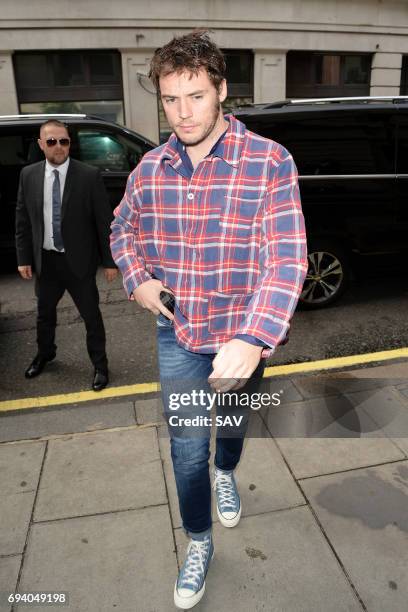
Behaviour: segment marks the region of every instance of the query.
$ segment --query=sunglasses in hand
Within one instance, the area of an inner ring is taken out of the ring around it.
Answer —
[[[53,147],[58,143],[62,146],[69,146],[70,142],[70,139],[68,138],[63,138],[57,139],[53,138],[49,138],[45,140],[48,147]]]

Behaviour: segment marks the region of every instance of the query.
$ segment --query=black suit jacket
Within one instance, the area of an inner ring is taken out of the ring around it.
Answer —
[[[95,168],[71,158],[66,177],[62,202],[61,219],[61,230],[67,262],[75,275],[79,278],[84,278],[87,274],[94,273],[100,260],[105,268],[112,268],[116,267],[111,255],[109,243],[110,223],[113,217],[105,187],[99,171]],[[16,238],[17,260],[19,266],[29,265],[33,266],[37,274],[41,275],[42,253],[44,234],[44,186],[45,160],[22,168],[20,179],[16,211]]]

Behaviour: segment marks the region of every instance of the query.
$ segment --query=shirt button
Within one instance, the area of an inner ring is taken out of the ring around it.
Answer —
[[[187,198],[190,200],[194,199],[194,194],[192,193],[188,193]]]

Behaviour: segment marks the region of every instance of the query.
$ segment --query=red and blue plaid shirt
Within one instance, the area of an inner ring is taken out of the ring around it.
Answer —
[[[129,297],[138,286],[154,276],[174,293],[176,303],[174,324],[177,341],[182,347],[193,352],[216,353],[222,345],[236,336],[249,335],[271,347],[263,351],[262,356],[269,356],[285,337],[300,294],[307,268],[306,239],[298,186],[296,167],[290,154],[279,144],[248,131],[241,122],[229,115],[229,128],[215,149],[199,163],[192,175],[186,170],[177,148],[177,137],[173,134],[165,144],[147,153],[129,177],[124,197],[114,212],[115,217],[111,227],[111,250],[115,261],[122,273],[125,289]]]

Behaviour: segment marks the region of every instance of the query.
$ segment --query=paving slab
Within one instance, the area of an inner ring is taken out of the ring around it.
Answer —
[[[300,401],[304,398],[301,395],[291,379],[287,377],[284,378],[280,377],[275,377],[273,376],[264,378],[262,382],[262,387],[260,392],[266,392],[271,395],[275,393],[279,393],[281,397],[281,401],[284,403]]]
[[[168,604],[172,601],[174,582],[177,572],[174,544],[167,505],[150,508],[36,524],[32,526],[24,562],[19,590],[65,591],[69,593],[69,607],[60,609],[72,612],[110,612],[114,610],[121,612],[166,612],[174,608]],[[49,610],[44,606],[36,606],[35,610]],[[15,609],[25,611],[26,607],[20,606]]]
[[[273,611],[278,612],[361,612],[361,607],[335,557],[307,507],[302,507],[243,518],[235,529],[226,529],[217,523],[214,527],[215,556],[207,575],[205,597],[193,610],[200,612],[219,610],[223,612]],[[182,530],[176,530],[176,540],[180,564],[184,557],[187,540]]]
[[[243,516],[249,516],[280,509],[293,507],[305,504],[305,500],[284,461],[274,441],[269,438],[258,439],[248,438],[245,443],[241,459],[236,471],[237,480],[239,484],[243,509]]]
[[[303,398],[308,399],[326,396],[339,395],[349,391],[351,392],[380,387],[390,383],[386,380],[379,377],[364,377],[357,374],[361,371],[348,372],[328,373],[294,377],[293,382]]]
[[[68,406],[61,406],[33,411],[25,410],[12,414],[0,416],[0,442],[15,440],[39,438],[55,434],[75,433],[116,427],[136,425],[133,402],[110,402],[105,400],[102,404],[91,402],[83,404]]]
[[[405,382],[396,384],[394,385],[399,391],[404,398],[404,399],[408,397],[408,384],[405,380]]]
[[[144,425],[152,423],[165,423],[163,412],[163,408],[161,399],[160,397],[148,399],[135,401],[135,408],[137,424],[140,425]]]
[[[3,556],[22,552],[24,547],[38,484],[46,444],[42,442],[35,443],[7,444],[0,446],[0,488],[1,492],[0,501],[0,551]]]
[[[393,437],[392,436],[392,440],[395,445],[404,453],[406,459],[407,457],[408,459],[408,440],[406,437],[402,438],[400,438],[397,436]]]
[[[377,424],[359,405],[355,406],[347,395],[339,397],[331,397],[317,398],[301,402],[291,403],[269,408],[261,415],[271,435],[277,438],[281,437],[306,438],[363,438],[378,437],[381,433]]]
[[[4,593],[11,592],[9,593],[15,592],[21,561],[21,555],[14,556],[0,558],[0,592]],[[1,612],[11,612],[11,604],[1,601],[0,602],[0,608]]]
[[[248,437],[245,441],[241,460],[235,473],[241,496],[243,516],[249,516],[284,508],[295,507],[306,503],[304,498],[284,462],[280,453],[272,439]],[[170,452],[170,443],[165,430],[159,435],[160,448],[163,464],[173,525],[179,528],[182,524],[179,509],[178,500]],[[215,436],[212,436],[211,443],[210,473],[212,479],[212,473],[215,450]],[[213,521],[218,523],[214,495],[213,496],[212,511]]]
[[[349,395],[351,402],[355,405],[359,405],[379,426],[378,436],[387,436],[392,439],[397,446],[407,455],[408,453],[408,399],[402,395],[395,387],[387,387],[373,392],[362,392]]]
[[[359,468],[404,459],[405,455],[397,446],[387,439],[369,439],[343,438],[309,439],[277,438],[276,442],[294,474],[296,478],[304,478]]]
[[[33,520],[37,521],[143,507],[156,504],[167,503],[156,431],[154,427],[145,429],[135,428],[124,430],[91,433],[50,440]]]
[[[21,443],[0,444],[0,483],[2,496],[12,494],[18,494],[22,492],[35,491],[37,488],[40,471],[46,444],[45,442],[21,442]]]
[[[370,367],[365,367],[349,371],[348,373],[356,377],[363,378],[370,378],[387,379],[391,381],[398,379],[403,379],[399,382],[402,382],[408,378],[408,361],[405,360],[400,362],[396,362]]]
[[[323,528],[366,606],[368,612],[400,612],[407,609],[408,591],[408,460],[389,465],[367,468],[342,474],[318,477],[301,481],[302,486]]]

